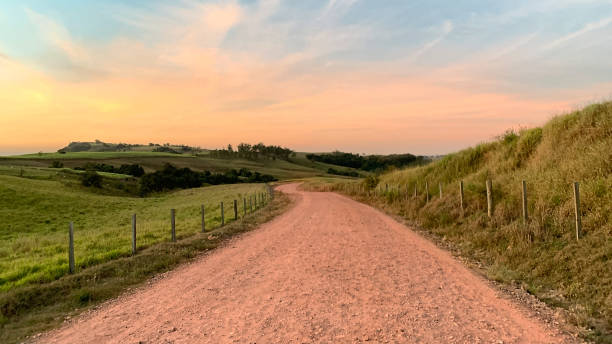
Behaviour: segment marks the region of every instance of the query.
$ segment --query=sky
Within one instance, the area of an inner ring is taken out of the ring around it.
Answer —
[[[230,0],[226,1],[168,0],[53,0],[1,0],[0,5],[0,155],[55,150],[74,140],[137,143],[172,143],[214,148],[244,142],[283,145],[298,151],[348,151],[358,153],[387,153],[446,154],[493,138],[508,129],[541,125],[553,116],[594,102],[612,99],[612,0],[413,1],[409,0]]]

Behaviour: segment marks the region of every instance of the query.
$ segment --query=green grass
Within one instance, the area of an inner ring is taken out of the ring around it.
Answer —
[[[555,118],[541,128],[505,133],[498,140],[454,153],[426,166],[395,171],[380,176],[379,193],[364,192],[364,184],[355,182],[333,183],[320,183],[318,189],[340,191],[401,216],[440,239],[451,243],[463,255],[484,263],[491,278],[508,283],[519,283],[525,285],[527,290],[552,305],[567,309],[571,320],[584,329],[583,336],[601,342],[612,342],[612,176],[612,102],[588,106],[582,110]],[[573,193],[572,184],[575,180],[580,182],[582,210],[583,237],[579,240],[575,239]],[[521,219],[521,180],[527,181],[530,220],[525,225]],[[491,179],[493,184],[494,210],[492,220],[486,216],[486,179]],[[460,210],[458,192],[461,179],[465,186],[465,213]],[[425,202],[424,183],[429,182],[430,202]],[[443,197],[439,197],[438,183],[442,183]],[[412,197],[416,184],[418,192],[417,200]],[[385,193],[387,184],[390,191]]]
[[[317,162],[312,162],[305,158],[305,153],[298,153],[290,161],[266,159],[253,160],[212,158],[206,153],[195,155],[129,151],[131,152],[81,152],[61,154],[57,153],[28,154],[20,156],[0,157],[0,168],[12,168],[29,167],[48,168],[52,161],[61,161],[66,168],[82,167],[91,162],[98,162],[116,166],[124,164],[140,164],[148,172],[159,170],[168,162],[180,168],[187,167],[197,171],[225,172],[231,169],[246,168],[255,172],[272,175],[282,180],[287,179],[306,178],[318,176],[329,176],[326,171],[331,167],[343,171],[349,171],[354,169],[341,167]]]
[[[99,159],[122,158],[145,157],[194,157],[190,154],[177,154],[160,152],[142,151],[127,151],[123,152],[68,152],[64,154],[55,152],[53,153],[38,153],[1,157],[0,158],[9,159],[27,159],[61,160],[80,159]]]
[[[212,229],[220,224],[220,202],[225,202],[226,220],[233,218],[233,199],[239,200],[239,210],[242,215],[242,198],[266,191],[263,184],[245,184],[225,185],[186,190],[144,198],[99,195],[81,187],[58,180],[34,179],[8,175],[0,175],[0,271],[0,291],[7,291],[24,285],[45,283],[56,280],[68,272],[67,249],[67,237],[68,223],[73,220],[75,228],[75,254],[78,270],[131,254],[131,214],[136,213],[138,217],[138,247],[146,247],[170,239],[170,209],[176,209],[176,230],[179,238],[195,234],[200,230],[200,204],[206,204],[206,225]],[[38,172],[42,175],[44,171],[28,169],[27,174]]]
[[[283,212],[290,203],[289,198],[282,194],[277,194],[273,200],[263,208],[223,227],[204,233],[198,233],[199,224],[188,227],[184,224],[180,233],[185,237],[174,243],[164,241],[141,250],[134,256],[126,256],[84,269],[80,269],[76,274],[65,276],[49,283],[26,285],[0,293],[0,342],[10,344],[24,341],[27,337],[60,325],[66,315],[74,316],[103,302],[122,293],[128,287],[138,286],[155,274],[172,269],[178,265],[195,257],[202,251],[213,249],[232,236],[255,228]],[[196,190],[194,195],[225,196],[229,194],[219,189],[210,194],[204,194]],[[187,205],[185,201],[178,199],[169,202],[176,202],[180,205]],[[187,236],[190,232],[195,234]]]

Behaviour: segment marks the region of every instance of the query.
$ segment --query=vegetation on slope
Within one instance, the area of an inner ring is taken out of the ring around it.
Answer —
[[[27,284],[46,283],[64,276],[68,272],[67,238],[68,223],[73,220],[75,227],[75,244],[76,264],[80,269],[131,254],[131,214],[136,213],[138,217],[138,247],[146,247],[169,239],[170,233],[170,208],[176,209],[177,235],[181,237],[197,233],[200,229],[200,205],[205,204],[207,226],[212,229],[220,224],[220,202],[225,202],[226,220],[231,218],[233,199],[240,200],[239,209],[242,214],[242,198],[266,191],[263,184],[245,184],[225,185],[179,191],[173,193],[159,194],[154,197],[142,198],[96,194],[86,188],[64,183],[60,180],[46,180],[0,175],[0,216],[3,220],[0,229],[0,292]]]
[[[275,198],[264,208],[226,226],[187,236],[174,243],[165,241],[143,249],[133,256],[128,256],[106,262],[87,269],[80,270],[75,274],[65,276],[52,282],[38,285],[28,285],[0,293],[0,342],[8,344],[22,342],[26,337],[60,325],[67,315],[73,316],[104,301],[117,296],[129,287],[137,286],[156,274],[169,270],[184,262],[197,256],[200,252],[213,249],[232,236],[255,228],[283,212],[289,204],[289,198],[278,193]],[[181,224],[179,233],[184,230],[194,231],[200,226]],[[221,187],[216,187],[218,193]],[[210,194],[202,196],[215,196]]]
[[[524,130],[518,132],[508,131],[495,142],[486,143],[447,156],[426,166],[394,171],[359,183],[340,183],[331,187],[400,215],[443,240],[450,243],[463,254],[484,263],[491,278],[510,283],[521,283],[532,293],[551,304],[567,308],[577,324],[587,329],[585,335],[602,342],[612,341],[612,164],[612,102],[588,106],[583,110],[554,118],[543,127]],[[581,239],[575,240],[573,185],[574,180],[580,182],[583,232]],[[521,180],[527,182],[529,221],[523,224],[521,205]],[[486,190],[485,181],[491,178],[493,187],[494,210],[491,220],[487,215]],[[465,182],[465,212],[461,211],[459,201],[459,181]],[[426,202],[424,190],[425,182],[429,185],[430,201]],[[442,197],[439,197],[438,182],[442,187]],[[414,198],[415,184],[418,196]]]

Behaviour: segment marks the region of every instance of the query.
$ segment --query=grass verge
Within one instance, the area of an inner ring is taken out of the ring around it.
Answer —
[[[117,296],[130,287],[137,286],[156,274],[167,271],[199,255],[201,252],[216,248],[230,237],[253,229],[285,211],[290,204],[290,200],[286,195],[277,192],[268,205],[238,221],[205,233],[199,233],[182,239],[174,243],[166,242],[154,245],[143,250],[134,256],[117,259],[82,270],[73,275],[68,275],[49,283],[29,286],[9,291],[0,295],[0,343],[19,343],[32,335],[59,326],[67,316],[74,316],[104,301]]]

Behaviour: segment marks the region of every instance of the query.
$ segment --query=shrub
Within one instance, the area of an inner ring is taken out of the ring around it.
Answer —
[[[83,185],[86,187],[94,187],[101,188],[102,186],[102,178],[97,172],[93,171],[86,171],[83,175],[81,180]]]

